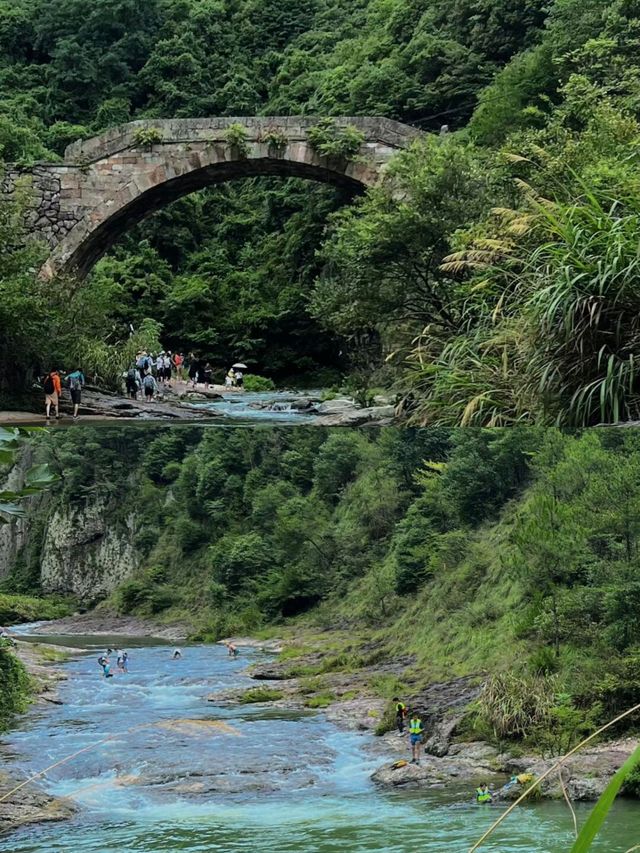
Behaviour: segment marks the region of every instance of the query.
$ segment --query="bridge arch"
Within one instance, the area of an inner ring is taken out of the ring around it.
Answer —
[[[40,274],[47,279],[64,272],[84,277],[98,259],[134,224],[181,197],[212,184],[258,175],[292,176],[335,184],[357,192],[378,182],[390,157],[422,134],[418,130],[388,119],[363,117],[338,117],[333,120],[338,127],[354,126],[363,136],[359,153],[351,159],[322,157],[310,143],[308,132],[319,120],[312,117],[244,117],[137,121],[114,128],[94,138],[69,145],[62,163],[39,163],[26,173],[12,168],[5,177],[5,192],[13,193],[21,176],[30,182],[27,224],[31,233],[47,242],[51,252]],[[241,147],[230,144],[230,125],[242,125],[244,138]]]

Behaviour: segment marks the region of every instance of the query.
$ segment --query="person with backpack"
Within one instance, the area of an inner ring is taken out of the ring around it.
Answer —
[[[151,373],[149,373],[143,378],[142,386],[144,391],[145,399],[150,402],[152,401],[154,396],[158,391],[158,385],[155,379]]]
[[[70,392],[73,405],[73,419],[77,421],[79,406],[81,403],[82,388],[85,386],[85,378],[81,370],[78,368],[67,376],[67,381]]]
[[[54,407],[55,418],[59,420],[59,398],[61,394],[61,383],[59,374],[57,370],[52,370],[45,377],[43,383],[43,388],[45,395],[45,401],[46,419],[49,421],[51,406]]]
[[[135,365],[133,363],[127,372],[125,379],[125,382],[127,394],[131,399],[137,400],[139,389],[140,391],[140,380],[138,372]]]

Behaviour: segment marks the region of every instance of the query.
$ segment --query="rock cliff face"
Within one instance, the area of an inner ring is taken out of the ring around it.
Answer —
[[[129,515],[123,523],[112,523],[104,500],[99,499],[82,506],[54,510],[47,522],[41,558],[41,581],[44,592],[71,593],[81,601],[90,602],[108,594],[133,573],[139,564],[139,556],[134,545],[135,517]]]

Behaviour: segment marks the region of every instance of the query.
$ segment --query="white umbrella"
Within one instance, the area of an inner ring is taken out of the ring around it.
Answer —
[[[240,369],[244,370],[248,369],[246,364],[241,363],[237,363],[232,365],[232,369]]]

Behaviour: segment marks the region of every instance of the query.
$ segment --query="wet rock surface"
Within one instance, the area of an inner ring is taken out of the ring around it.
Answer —
[[[567,793],[572,800],[597,800],[613,776],[635,749],[640,741],[634,738],[626,738],[621,740],[606,742],[580,751],[562,764],[562,777]],[[556,762],[557,758],[544,759],[536,756],[525,756],[506,760],[503,767],[507,772],[517,774],[526,773],[538,778]],[[543,796],[554,798],[563,797],[559,770],[554,772],[540,784],[540,789]],[[512,798],[514,793],[508,792]]]
[[[34,783],[30,783],[13,794],[7,799],[0,801],[0,833],[14,830],[26,825],[50,821],[60,821],[65,820],[73,816],[77,809],[73,802],[67,799],[52,796],[46,793]],[[25,779],[0,770],[0,797],[22,783]]]

